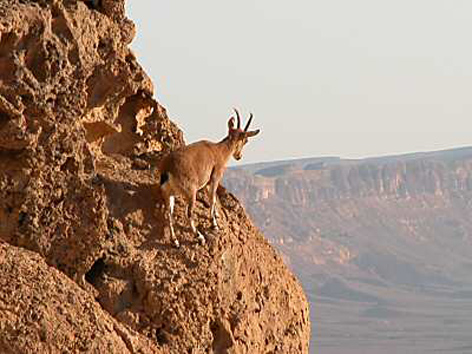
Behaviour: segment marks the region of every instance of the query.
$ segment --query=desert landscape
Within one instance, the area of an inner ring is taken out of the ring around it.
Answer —
[[[314,158],[255,164],[232,168],[226,175],[225,185],[241,199],[255,222],[279,250],[301,280],[310,302],[313,327],[311,349],[313,353],[469,353],[472,349],[470,338],[472,302],[472,281],[470,256],[472,249],[472,147],[452,150],[356,160],[336,158]]]
[[[472,51],[467,48],[471,7],[467,2],[421,1],[395,2],[355,1],[324,2],[298,1],[289,3],[265,1],[215,2],[146,2],[118,0],[0,0],[0,354],[47,353],[278,354],[404,354],[435,353],[466,354],[472,352],[472,155],[469,132]],[[230,155],[234,157],[217,188],[199,190],[200,178],[188,179],[183,188],[196,198],[191,224],[186,200],[170,198],[176,170],[218,182]],[[166,158],[194,141],[208,139],[215,142],[227,136],[239,140],[226,144],[228,150],[204,164],[215,150],[208,150],[192,161]],[[172,237],[170,213],[176,236]],[[211,211],[215,199],[217,215]]]

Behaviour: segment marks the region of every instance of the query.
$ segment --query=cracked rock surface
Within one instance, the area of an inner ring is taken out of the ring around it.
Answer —
[[[164,222],[157,183],[159,161],[167,152],[184,144],[182,132],[170,121],[164,108],[153,97],[154,86],[129,48],[135,32],[134,24],[124,16],[124,1],[0,1],[0,353],[27,352],[200,353],[307,353],[310,328],[307,300],[298,282],[285,266],[281,258],[252,224],[239,202],[221,186],[218,191],[219,231],[211,230],[207,191],[200,192],[196,209],[198,228],[207,235],[208,243],[202,247],[192,238],[182,201],[177,201],[176,232],[182,245],[180,249],[173,248]]]

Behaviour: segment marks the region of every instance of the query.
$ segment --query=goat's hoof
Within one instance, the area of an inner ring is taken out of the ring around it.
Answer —
[[[199,234],[197,238],[199,243],[201,244],[199,245],[203,245],[201,246],[205,245],[205,239],[203,235],[201,234]]]
[[[176,238],[173,243],[174,243],[174,247],[177,248],[181,247],[180,246],[180,244],[178,240]]]

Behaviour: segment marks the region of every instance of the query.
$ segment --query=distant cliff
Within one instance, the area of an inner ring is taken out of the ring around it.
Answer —
[[[460,150],[460,158],[454,159],[447,154],[409,156],[405,158],[378,159],[354,161],[350,160],[341,160],[337,163],[321,163],[317,164],[307,163],[300,165],[294,162],[291,169],[289,161],[284,164],[285,168],[277,170],[271,167],[274,172],[271,176],[267,176],[267,168],[262,168],[251,173],[237,169],[230,171],[225,180],[228,188],[249,201],[254,201],[275,197],[296,205],[312,206],[332,200],[342,199],[372,197],[385,198],[408,198],[423,195],[449,195],[453,193],[472,191],[472,149]]]
[[[322,349],[344,352],[374,353],[373,347],[384,348],[386,342],[407,352],[412,346],[420,352],[458,348],[468,343],[467,329],[472,323],[460,308],[472,305],[466,299],[472,292],[472,263],[470,259],[472,252],[472,147],[445,151],[359,160],[327,159],[322,158],[274,162],[233,168],[226,174],[225,185],[242,200],[253,220],[282,252],[294,271],[298,274],[316,311],[312,315],[312,322],[321,324],[320,331],[314,333],[313,342]],[[441,318],[457,325],[448,329],[448,339],[418,342],[415,333],[426,338],[439,338],[445,329],[441,321],[431,323],[430,318]],[[349,339],[342,334],[349,333]]]

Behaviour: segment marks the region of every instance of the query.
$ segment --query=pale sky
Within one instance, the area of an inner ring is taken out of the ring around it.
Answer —
[[[220,140],[226,133],[227,121],[234,105],[246,114],[254,112],[254,127],[263,131],[248,144],[242,162],[266,161],[297,157],[334,156],[353,158],[432,150],[472,145],[472,0],[240,0],[236,1],[214,0],[128,0],[128,15],[137,25],[137,36],[132,45],[139,61],[155,83],[156,97],[183,131],[188,142],[201,139]]]

